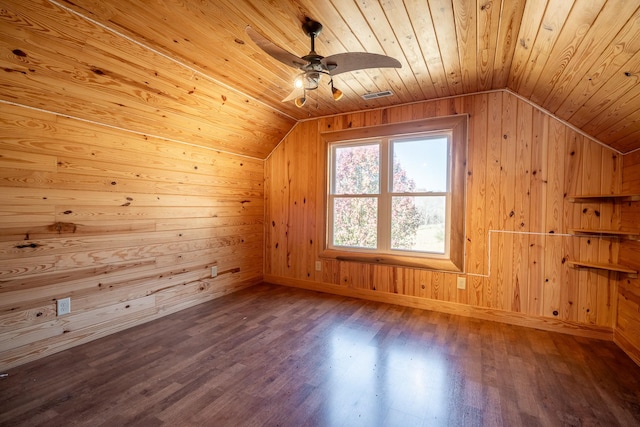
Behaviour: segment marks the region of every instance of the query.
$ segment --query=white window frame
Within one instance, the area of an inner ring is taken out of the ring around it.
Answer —
[[[448,258],[450,245],[449,241],[451,213],[451,152],[452,134],[450,130],[445,130],[406,136],[389,136],[359,140],[333,142],[329,144],[329,165],[328,216],[327,226],[329,237],[327,244],[328,249],[344,250],[358,252],[360,251],[421,257]],[[392,202],[394,197],[445,197],[445,227],[444,248],[443,252],[436,252],[395,249],[391,247]],[[447,142],[447,167],[446,188],[444,192],[393,192],[393,144],[397,142],[424,141],[427,145],[429,139],[440,139],[444,138]],[[334,201],[342,199],[360,198],[377,198],[377,249],[334,245]],[[366,145],[377,145],[379,153],[379,172],[378,193],[350,194],[336,194],[336,172],[336,152],[339,148],[365,146]]]
[[[321,133],[326,145],[325,156],[326,171],[325,212],[325,236],[324,249],[319,256],[328,258],[452,271],[464,271],[464,228],[465,220],[464,216],[467,144],[467,115],[456,115],[396,124]],[[391,143],[398,140],[421,139],[446,135],[448,139],[448,153],[449,169],[446,193],[396,193],[390,192],[394,173],[388,173],[392,160]],[[391,237],[391,197],[404,196],[441,195],[446,196],[446,229],[444,253],[390,249]],[[380,149],[380,164],[379,194],[345,195],[335,195],[333,191],[332,157],[337,147],[366,145],[378,142]],[[350,197],[376,197],[378,201],[378,245],[377,249],[336,246],[332,244],[333,201],[341,196]]]

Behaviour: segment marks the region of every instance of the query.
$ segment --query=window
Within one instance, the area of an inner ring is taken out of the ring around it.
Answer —
[[[326,241],[324,255],[337,258],[461,271],[464,257],[464,160],[466,153],[466,116],[455,116],[403,124],[328,133],[323,134],[327,143],[328,184],[327,188]]]

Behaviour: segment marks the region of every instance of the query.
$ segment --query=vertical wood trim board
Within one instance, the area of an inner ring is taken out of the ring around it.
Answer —
[[[417,103],[366,112],[339,115],[300,122],[266,161],[266,275],[284,283],[318,283],[332,289],[338,286],[353,290],[360,290],[460,304],[541,318],[546,318],[613,331],[618,275],[594,270],[575,270],[566,261],[586,258],[595,262],[617,262],[619,242],[597,237],[589,239],[568,235],[567,230],[584,226],[616,227],[620,221],[620,212],[606,208],[597,203],[583,206],[565,201],[565,195],[571,193],[597,194],[606,189],[619,189],[622,181],[622,158],[618,153],[590,140],[551,116],[506,91]],[[323,242],[325,176],[322,143],[318,132],[351,129],[379,124],[396,123],[451,114],[469,114],[469,157],[467,165],[466,258],[465,273],[457,274],[394,266],[383,266],[318,258]],[[465,290],[456,289],[456,276],[467,277]],[[315,271],[315,261],[321,261],[322,271]]]
[[[70,347],[171,313],[262,281],[263,277],[264,161],[155,138],[8,104],[1,104],[0,113],[0,371]],[[56,316],[56,300],[71,297],[71,314]],[[218,276],[211,279],[211,266],[217,266]]]

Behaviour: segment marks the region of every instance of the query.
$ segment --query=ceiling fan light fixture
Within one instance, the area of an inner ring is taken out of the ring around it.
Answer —
[[[295,104],[298,108],[302,108],[305,104],[306,102],[306,98],[305,96],[301,96],[303,97],[296,98],[294,102],[295,102]]]
[[[343,96],[343,92],[340,90],[334,87],[333,89],[332,87],[332,94],[335,101],[339,101]]]
[[[295,88],[282,102],[286,102],[294,99],[297,106],[302,107],[306,101],[306,92],[318,89],[320,79],[326,74],[330,79],[334,76],[343,73],[373,68],[401,68],[402,64],[397,60],[389,56],[364,52],[354,52],[340,53],[325,57],[315,52],[315,40],[322,30],[322,24],[309,18],[305,18],[302,28],[305,33],[310,39],[311,46],[308,54],[301,57],[297,56],[278,46],[250,27],[246,27],[245,31],[257,46],[272,57],[286,65],[302,71],[294,80]],[[343,92],[333,86],[333,81],[330,81],[333,99],[337,101],[343,97]],[[296,97],[301,88],[304,92],[302,97]]]
[[[312,73],[307,72],[306,74],[305,72],[305,77],[304,86],[305,90],[314,90],[318,88],[320,76],[319,73],[315,72],[310,72]]]
[[[317,89],[319,85],[319,81],[321,76],[319,72],[311,71],[307,71],[298,75],[294,81],[294,85],[296,89],[303,89],[306,91],[311,91]]]
[[[333,80],[330,81],[332,94],[334,100],[337,101],[339,101],[343,96],[343,92],[335,87],[333,84]]]

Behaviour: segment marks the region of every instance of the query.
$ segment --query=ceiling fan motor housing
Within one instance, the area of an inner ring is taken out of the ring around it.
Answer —
[[[312,38],[312,39],[318,36],[321,32],[323,28],[322,24],[309,18],[306,18],[306,21],[303,23],[302,28],[306,35]]]
[[[362,52],[341,53],[324,57],[315,53],[315,39],[321,32],[323,28],[322,24],[307,17],[301,27],[311,42],[311,50],[306,56],[299,57],[278,46],[248,26],[246,27],[246,31],[253,41],[263,50],[274,58],[289,66],[299,69],[301,72],[295,80],[295,89],[284,101],[296,98],[296,105],[300,107],[306,102],[306,92],[319,88],[319,82],[323,75],[328,76],[334,100],[342,99],[342,92],[333,85],[333,77],[337,74],[371,68],[402,68],[400,62],[395,59],[385,55]],[[299,89],[303,89],[303,97],[298,97]]]

